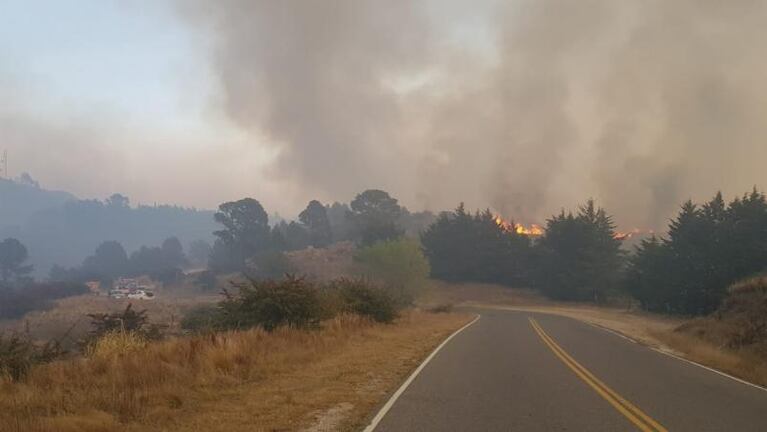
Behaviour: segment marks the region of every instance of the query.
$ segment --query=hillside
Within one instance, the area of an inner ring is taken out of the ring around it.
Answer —
[[[166,237],[177,236],[184,246],[195,240],[211,240],[212,232],[216,229],[212,211],[200,210],[169,205],[131,207],[125,197],[117,196],[119,200],[82,200],[66,192],[49,191],[38,186],[34,181],[27,177],[26,181],[0,180],[0,238],[17,237],[27,248],[37,276],[45,276],[53,265],[69,267],[81,264],[84,258],[91,254],[100,243],[107,240],[118,240],[129,253],[143,246],[158,246]]]
[[[37,212],[47,209],[58,207],[69,201],[76,200],[75,196],[66,192],[44,190],[31,179],[25,182],[9,180],[0,178],[0,231],[7,230],[21,225],[31,216]]]

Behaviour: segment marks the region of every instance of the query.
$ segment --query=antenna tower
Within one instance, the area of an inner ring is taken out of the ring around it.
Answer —
[[[0,156],[0,178],[4,178],[8,179],[9,178],[8,167],[8,154],[7,150],[3,150],[2,154]]]

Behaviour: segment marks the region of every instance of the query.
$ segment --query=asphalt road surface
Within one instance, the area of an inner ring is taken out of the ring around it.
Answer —
[[[572,319],[550,315],[510,311],[482,310],[480,319],[450,340],[422,370],[393,404],[375,428],[375,432],[524,431],[735,431],[767,431],[767,391],[744,384],[700,367],[663,354],[606,331]]]

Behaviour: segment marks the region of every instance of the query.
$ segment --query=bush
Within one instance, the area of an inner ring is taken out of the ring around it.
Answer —
[[[270,252],[260,254],[251,261],[251,268],[248,272],[251,277],[255,279],[283,279],[286,275],[295,273],[295,267],[285,254],[281,252]]]
[[[331,288],[337,291],[341,299],[343,311],[357,314],[361,316],[368,317],[377,322],[390,323],[398,317],[400,305],[391,293],[383,287],[374,285],[363,279],[349,279],[341,278],[331,283]]]
[[[82,284],[67,282],[49,282],[45,283],[32,283],[19,288],[4,287],[0,286],[0,319],[11,319],[18,318],[29,312],[37,310],[44,310],[50,308],[53,300],[59,299],[71,296],[80,295],[89,292],[88,288]]]
[[[15,333],[7,335],[0,334],[0,378],[5,376],[15,380],[23,378],[32,366],[49,362],[61,357],[66,353],[62,348],[58,341],[53,341],[42,344],[36,344],[27,336]]]
[[[146,310],[136,311],[132,308],[132,303],[128,303],[126,309],[121,312],[111,313],[101,313],[87,314],[91,319],[92,330],[87,345],[91,345],[103,337],[116,332],[130,332],[150,340],[160,339],[162,335],[161,327],[155,324],[149,322]]]
[[[767,278],[762,277],[746,280],[732,285],[728,290],[729,294],[715,314],[716,319],[730,321],[738,331],[732,335],[728,345],[732,348],[757,344],[767,345]]]
[[[221,313],[220,325],[224,328],[233,329],[241,329],[255,327],[261,327],[268,331],[272,331],[278,327],[284,325],[300,328],[309,328],[318,326],[319,322],[323,317],[319,293],[315,286],[301,277],[288,275],[282,280],[262,280],[251,279],[243,283],[232,282],[233,286],[239,290],[236,294],[224,290],[225,300],[220,303]]]
[[[215,330],[222,327],[221,319],[222,315],[221,310],[217,305],[201,305],[189,310],[184,316],[181,322],[182,329],[197,332]]]
[[[385,283],[395,296],[397,301],[403,305],[411,304],[414,293],[424,282],[428,278],[430,271],[429,262],[425,257],[418,242],[408,239],[400,239],[379,243],[365,248],[359,251],[355,258],[362,266],[366,275]]]

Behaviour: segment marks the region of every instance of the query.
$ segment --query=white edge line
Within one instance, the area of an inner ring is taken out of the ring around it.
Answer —
[[[731,375],[716,369],[712,368],[675,354],[665,349],[650,346],[643,344],[632,338],[613,330],[597,324],[589,322],[586,323],[594,327],[605,331],[629,341],[635,344],[643,345],[658,353],[665,355],[684,362],[693,365],[743,384],[763,391],[767,391],[767,388],[747,381]]]
[[[591,322],[583,321],[581,322],[585,322],[591,326],[606,332],[610,333],[634,344],[642,344],[631,337],[601,325]]]
[[[767,391],[767,388],[761,386],[744,380],[718,370],[685,358],[674,354],[665,350],[657,348],[649,347],[653,350],[657,352],[676,359],[704,369],[743,384],[763,391]]]
[[[369,425],[365,428],[363,432],[373,432],[378,425],[397,400],[400,397],[422,370],[451,339],[476,322],[480,319],[481,315],[477,315],[474,320],[473,320],[454,332],[441,343],[419,366],[398,389],[385,404],[371,421]]]

